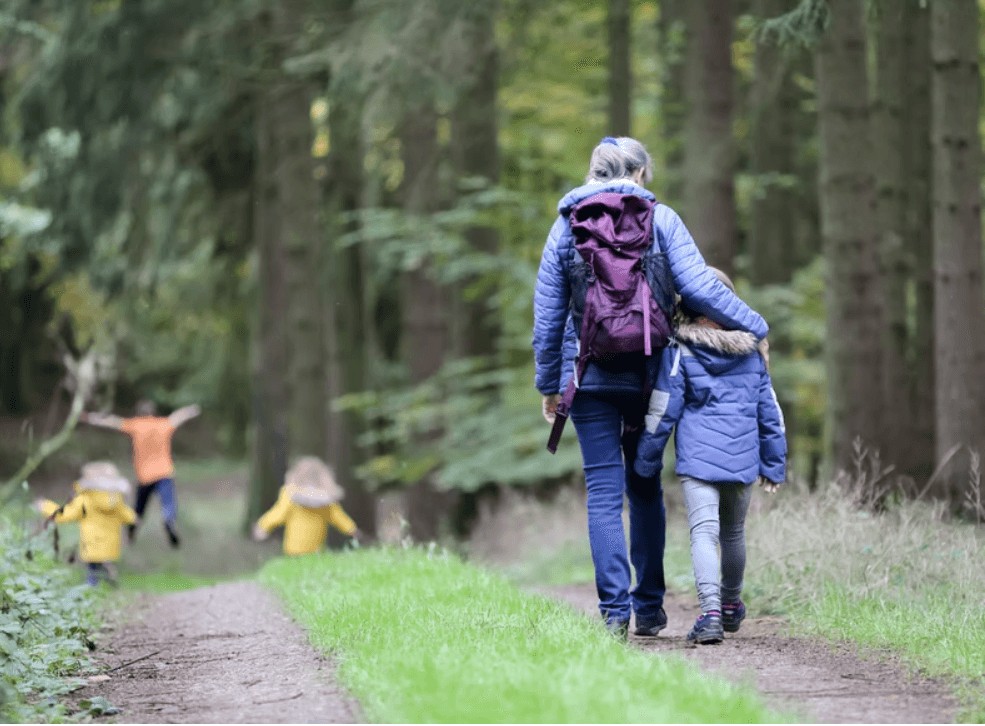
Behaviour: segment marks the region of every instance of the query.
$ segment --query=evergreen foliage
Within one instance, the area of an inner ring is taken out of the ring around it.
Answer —
[[[606,4],[365,0],[248,0],[65,3],[52,0],[11,0],[0,19],[0,326],[0,417],[58,420],[63,354],[95,350],[107,375],[86,405],[128,414],[137,399],[149,396],[165,409],[195,400],[204,407],[210,436],[201,446],[237,456],[264,445],[283,458],[321,446],[351,487],[397,487],[429,479],[435,486],[472,492],[491,486],[563,481],[579,470],[573,443],[558,459],[545,456],[529,352],[531,284],[558,198],[583,179],[590,151],[610,129]],[[817,187],[818,121],[832,110],[819,107],[810,54],[836,26],[832,0],[738,4],[731,49],[734,92],[730,114],[738,165],[714,171],[708,188],[733,184],[735,264],[740,278],[768,284],[741,290],[770,319],[778,393],[790,412],[794,472],[811,475],[840,422],[826,421],[827,381],[845,378],[823,355],[841,340],[823,331],[823,270],[835,257],[819,248],[819,201],[832,191]],[[644,0],[630,4],[630,126],[656,158],[654,192],[675,205],[696,173],[680,142],[702,111],[688,106],[686,62],[697,24],[681,2]],[[908,308],[894,323],[909,328],[907,363],[928,357],[928,316],[912,309],[928,282],[917,265],[892,287]],[[463,129],[478,129],[495,149],[485,157],[462,141]],[[931,445],[920,461],[900,462],[909,474],[933,471]],[[906,157],[928,134],[909,124]],[[23,455],[24,437],[13,437],[4,465]],[[905,383],[925,402],[933,398],[912,374]],[[907,15],[922,23],[928,7],[913,0]],[[879,47],[879,24],[868,23],[866,41]],[[684,221],[699,231],[702,200]],[[294,203],[303,196],[310,211],[302,226]],[[428,350],[420,336],[433,333],[443,350]],[[767,244],[762,219],[778,216]],[[770,62],[783,62],[783,72],[764,77]],[[758,54],[765,44],[783,46],[783,53]],[[781,134],[782,150],[768,143]]]

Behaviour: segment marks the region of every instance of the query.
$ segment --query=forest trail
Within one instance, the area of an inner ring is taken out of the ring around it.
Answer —
[[[776,618],[747,618],[738,633],[728,635],[721,645],[689,647],[684,639],[697,614],[693,598],[669,593],[664,607],[668,617],[668,627],[656,638],[630,637],[630,645],[651,653],[672,653],[695,660],[704,668],[730,680],[754,684],[770,706],[814,722],[825,723],[953,723],[959,704],[943,683],[909,675],[904,667],[886,653],[862,658],[851,647],[830,645],[815,639],[789,637],[783,634],[783,621]],[[597,618],[597,598],[593,585],[540,587],[539,592],[566,601],[578,610]]]
[[[105,720],[133,723],[353,723],[363,720],[358,706],[334,680],[333,666],[311,648],[304,633],[284,612],[274,596],[256,583],[243,580],[161,596],[140,595],[115,628],[98,643],[95,660],[105,668],[108,680],[101,676],[90,679],[90,684],[73,695],[78,699],[102,696],[122,712]]]
[[[89,685],[74,694],[75,700],[103,696],[122,713],[98,720],[139,723],[357,723],[363,719],[358,705],[335,683],[333,666],[310,647],[304,633],[283,611],[275,597],[253,581],[227,583],[166,595],[140,595],[100,643],[94,659],[105,668],[105,675],[92,678]],[[958,702],[943,683],[909,675],[904,667],[886,654],[862,658],[852,648],[783,635],[783,621],[773,618],[748,618],[741,629],[719,646],[688,647],[683,640],[696,609],[690,597],[669,594],[665,605],[670,625],[658,638],[630,638],[630,645],[650,653],[671,653],[696,660],[701,667],[734,681],[754,684],[771,706],[809,721],[825,723],[952,723],[958,710]],[[562,600],[594,618],[597,598],[591,585],[538,588],[539,592]]]

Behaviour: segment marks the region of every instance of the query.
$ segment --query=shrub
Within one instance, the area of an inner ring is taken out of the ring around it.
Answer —
[[[48,721],[65,720],[68,716],[67,708],[57,699],[78,686],[76,675],[91,667],[87,654],[93,646],[89,636],[95,625],[94,595],[91,588],[78,584],[78,577],[54,558],[51,537],[30,533],[24,524],[13,519],[11,513],[0,511],[0,721]]]

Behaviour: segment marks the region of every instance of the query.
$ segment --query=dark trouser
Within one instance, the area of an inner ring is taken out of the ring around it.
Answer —
[[[647,404],[642,395],[615,394],[611,395],[578,392],[573,403],[571,415],[582,451],[587,491],[588,527],[601,614],[609,622],[628,621],[632,609],[641,620],[655,617],[662,606],[665,589],[663,562],[665,539],[665,511],[659,477],[642,478],[632,470]],[[622,516],[625,495],[629,501],[630,548],[628,559]],[[630,559],[636,574],[637,587],[630,593]]]
[[[166,527],[172,529],[176,521],[177,514],[174,481],[170,478],[165,478],[149,484],[138,485],[135,512],[141,519],[152,494],[156,492],[161,499],[162,515]]]
[[[99,584],[100,580],[105,580],[112,583],[112,577],[110,571],[105,563],[98,563],[92,562],[87,564],[87,572],[86,583],[90,586],[95,586]]]

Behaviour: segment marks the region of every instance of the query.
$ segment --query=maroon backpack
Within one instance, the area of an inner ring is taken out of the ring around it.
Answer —
[[[579,339],[579,345],[574,374],[557,407],[556,416],[547,447],[551,454],[555,452],[580,380],[588,363],[594,361],[602,363],[621,354],[638,352],[650,357],[665,347],[670,337],[673,305],[673,288],[665,258],[659,250],[654,250],[653,203],[637,195],[604,192],[587,198],[571,210],[569,220],[576,252],[568,269],[572,290],[571,309]],[[640,395],[647,396],[649,392],[643,389]]]

